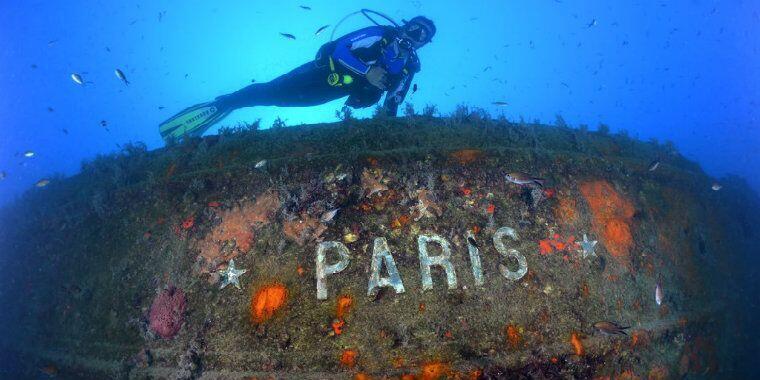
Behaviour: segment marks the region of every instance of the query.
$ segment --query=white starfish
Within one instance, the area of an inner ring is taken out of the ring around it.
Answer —
[[[594,250],[594,248],[597,243],[597,241],[589,241],[587,236],[585,233],[583,236],[583,240],[578,243],[581,245],[582,250],[581,250],[583,259],[584,258],[586,258],[590,256],[597,256]]]
[[[219,273],[222,278],[222,283],[220,289],[224,289],[227,285],[231,284],[235,285],[239,289],[241,289],[239,281],[239,277],[243,274],[247,272],[247,269],[235,269],[234,259],[231,259],[226,269],[220,272]]]

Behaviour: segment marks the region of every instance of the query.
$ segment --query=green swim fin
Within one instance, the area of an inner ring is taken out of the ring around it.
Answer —
[[[193,137],[200,136],[214,124],[228,115],[232,111],[228,109],[221,109],[216,102],[209,102],[199,104],[186,108],[159,125],[159,130],[162,138],[166,141],[170,139],[175,139],[180,140],[185,137]]]

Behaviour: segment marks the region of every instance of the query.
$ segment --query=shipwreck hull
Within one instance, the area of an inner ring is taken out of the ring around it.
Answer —
[[[82,174],[33,190],[2,212],[2,344],[8,356],[20,358],[8,374],[55,370],[60,377],[145,378],[347,378],[360,376],[594,378],[732,377],[742,369],[737,347],[753,342],[746,332],[751,317],[730,311],[747,300],[738,291],[749,274],[741,264],[754,248],[758,208],[756,197],[739,181],[725,183],[721,191],[710,190],[712,180],[668,146],[582,130],[469,118],[454,119],[417,118],[353,121],[338,124],[228,133],[149,152],[137,146],[83,165]],[[158,334],[152,311],[159,293],[179,288],[178,329]],[[545,178],[544,186],[523,186],[505,181],[505,174],[516,170]],[[430,265],[432,288],[426,290],[421,250],[429,257],[451,254],[445,265]],[[232,284],[220,289],[229,259],[247,272],[239,276],[240,290]],[[600,320],[630,326],[626,335],[602,335],[592,327]],[[654,299],[658,281],[664,291],[661,306]],[[578,242],[598,241],[591,255]],[[647,169],[654,156],[663,162],[654,172]],[[382,285],[369,290],[374,270]],[[318,278],[322,279],[324,295],[318,297]],[[319,246],[323,247],[324,261],[318,265]],[[373,253],[381,265],[373,269]]]

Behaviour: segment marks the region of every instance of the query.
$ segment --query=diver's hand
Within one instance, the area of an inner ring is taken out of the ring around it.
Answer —
[[[388,85],[387,71],[383,68],[376,65],[372,65],[366,75],[367,81],[374,86],[382,90],[386,90]]]

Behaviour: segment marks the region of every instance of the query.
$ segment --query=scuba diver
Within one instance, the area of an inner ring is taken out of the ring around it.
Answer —
[[[200,104],[187,108],[160,125],[161,136],[166,141],[201,135],[214,124],[236,109],[255,106],[301,107],[319,105],[339,98],[348,97],[345,104],[353,108],[365,108],[377,103],[385,91],[384,111],[387,115],[395,116],[409,89],[414,75],[420,70],[420,64],[416,51],[431,41],[436,32],[435,24],[427,17],[417,16],[399,25],[381,13],[364,9],[345,17],[338,25],[351,15],[361,12],[376,25],[358,30],[323,45],[319,50],[315,59],[267,83],[255,83],[233,93],[217,97],[214,101]],[[368,13],[380,15],[391,22],[393,26],[381,25],[374,21]]]

